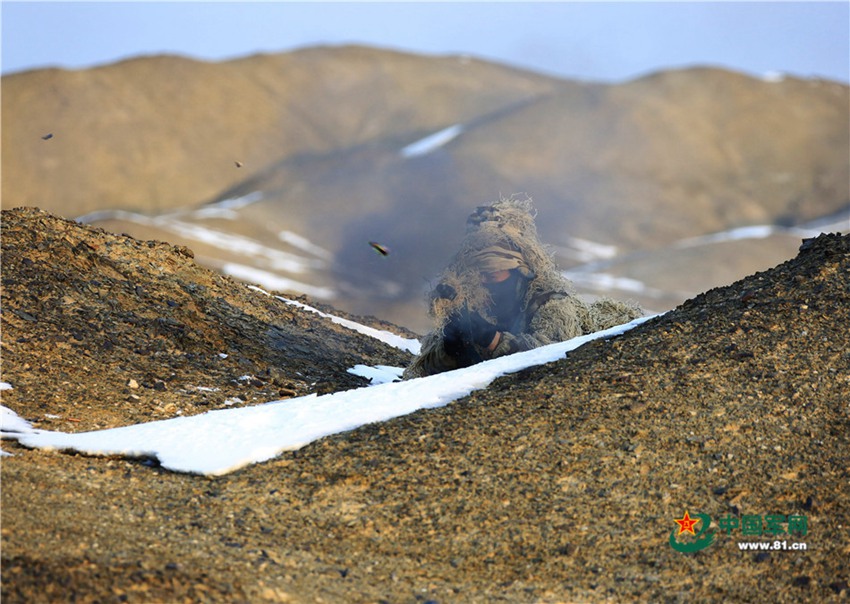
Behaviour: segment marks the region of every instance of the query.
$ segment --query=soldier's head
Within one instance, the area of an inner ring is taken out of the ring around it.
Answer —
[[[562,278],[545,248],[538,239],[535,222],[535,212],[529,199],[510,198],[479,207],[466,220],[466,234],[461,243],[460,248],[442,274],[438,283],[429,294],[429,311],[438,320],[447,316],[456,308],[466,306],[486,314],[488,308],[497,301],[525,296],[530,283],[540,282],[540,286],[561,289]]]

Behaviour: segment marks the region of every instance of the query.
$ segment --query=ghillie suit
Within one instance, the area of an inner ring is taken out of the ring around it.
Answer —
[[[503,199],[488,206],[481,206],[468,218],[466,234],[459,250],[428,295],[429,311],[437,327],[423,338],[421,352],[404,372],[404,379],[419,377],[468,366],[486,360],[587,334],[630,321],[642,315],[641,310],[635,305],[604,298],[588,305],[576,296],[570,282],[561,275],[550,255],[538,239],[531,200]],[[467,324],[491,325],[500,333],[494,348],[486,347],[489,337],[465,339],[461,351],[453,340],[449,346],[448,329],[457,330],[459,316],[466,317]],[[509,270],[514,277],[499,291],[482,283],[481,272]]]

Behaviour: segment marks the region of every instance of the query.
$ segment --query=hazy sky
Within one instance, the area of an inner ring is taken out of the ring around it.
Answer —
[[[757,75],[774,71],[850,82],[850,4],[846,2],[543,2],[402,3],[324,2],[3,2],[2,7],[2,73],[48,66],[83,68],[142,54],[174,53],[201,59],[220,60],[261,52],[279,52],[310,45],[355,43],[428,54],[462,53],[559,76],[601,81],[621,81],[663,68],[713,64]]]

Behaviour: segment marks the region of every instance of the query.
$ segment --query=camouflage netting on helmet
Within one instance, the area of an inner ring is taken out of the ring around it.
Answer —
[[[553,291],[569,294],[574,293],[571,284],[559,272],[550,254],[538,238],[535,222],[536,213],[529,198],[521,199],[511,198],[498,201],[490,205],[478,207],[467,221],[467,233],[459,249],[439,278],[437,286],[429,293],[428,300],[430,313],[441,326],[454,310],[467,305],[470,310],[478,311],[486,317],[490,296],[480,279],[479,267],[475,259],[477,252],[495,246],[517,251],[521,253],[530,272],[524,276],[532,279],[526,296],[527,300],[542,292]],[[455,297],[445,297],[448,290]]]

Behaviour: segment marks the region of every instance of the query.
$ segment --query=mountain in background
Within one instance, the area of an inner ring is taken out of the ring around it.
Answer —
[[[2,78],[3,206],[32,205],[139,237],[190,245],[199,261],[236,277],[273,289],[301,292],[351,312],[381,316],[420,331],[428,328],[422,293],[449,258],[463,235],[465,217],[477,206],[513,194],[531,195],[537,207],[539,233],[582,294],[635,298],[650,310],[664,310],[705,289],[729,282],[793,256],[801,237],[820,230],[847,230],[850,201],[850,120],[848,86],[829,81],[776,77],[757,79],[711,67],[666,71],[614,86],[561,80],[464,57],[427,57],[359,47],[317,48],[213,64],[175,57],[141,58],[83,71],[37,70]],[[374,253],[370,240],[389,248],[389,256]]]

